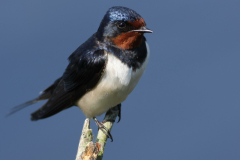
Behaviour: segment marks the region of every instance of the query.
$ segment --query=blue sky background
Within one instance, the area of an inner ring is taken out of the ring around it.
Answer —
[[[15,159],[26,160],[59,159],[57,160],[75,159],[76,154],[83,123],[85,117],[81,111],[76,107],[71,108],[52,117],[34,122],[30,122],[30,114],[42,106],[44,102],[33,105],[7,118],[4,117],[12,107],[38,96],[38,93],[53,83],[55,79],[61,76],[68,63],[67,58],[74,50],[95,32],[108,8],[119,5],[128,7],[138,12],[145,19],[147,26],[155,32],[146,35],[151,51],[150,61],[146,71],[135,90],[122,105],[122,121],[114,126],[112,133],[114,140],[112,144],[109,139],[103,159],[113,159],[117,160],[128,159],[193,160],[240,160],[240,33],[240,0],[234,0],[191,0],[158,0],[152,1],[131,0],[114,1],[110,0],[100,1],[87,1],[73,0],[69,1],[57,0],[0,0],[0,7],[0,95],[1,99],[0,116],[0,160],[11,160]],[[91,125],[96,136],[97,128],[92,120]]]

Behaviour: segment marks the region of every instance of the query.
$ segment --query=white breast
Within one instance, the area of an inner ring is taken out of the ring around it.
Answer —
[[[103,76],[96,87],[88,92],[77,101],[76,105],[82,110],[86,117],[91,118],[102,114],[106,112],[109,108],[113,107],[122,102],[123,102],[136,86],[146,67],[149,59],[149,47],[146,42],[148,53],[146,59],[140,68],[134,71],[125,64],[123,63],[116,57],[112,53],[108,53],[108,59],[105,71]]]

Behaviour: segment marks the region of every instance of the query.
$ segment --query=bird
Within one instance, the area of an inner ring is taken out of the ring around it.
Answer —
[[[147,28],[145,21],[139,14],[130,8],[119,6],[115,6],[108,9],[102,20],[98,29],[92,36],[75,50],[68,58],[69,63],[61,77],[57,79],[54,83],[40,93],[39,97],[19,105],[11,109],[8,115],[10,115],[30,105],[43,100],[48,100],[41,108],[31,114],[31,120],[34,121],[41,119],[47,118],[73,106],[79,107],[86,117],[94,120],[99,128],[112,140],[112,136],[108,130],[104,127],[103,123],[98,121],[96,117],[106,112],[117,105],[119,112],[119,121],[121,117],[121,103],[126,100],[126,99],[136,86],[145,70],[149,60],[150,51],[144,33],[153,33],[153,31]]]

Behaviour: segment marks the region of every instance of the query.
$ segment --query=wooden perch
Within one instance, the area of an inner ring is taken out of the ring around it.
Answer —
[[[94,143],[92,142],[93,138],[92,129],[90,129],[90,120],[87,118],[84,123],[82,133],[79,144],[76,160],[102,160],[104,152],[104,150],[107,140],[107,135],[106,135],[100,130],[99,129],[95,142],[97,143]],[[112,109],[107,112],[104,118],[105,123],[104,124],[105,128],[106,127],[110,132],[114,122],[120,111],[119,112],[118,107],[113,107]]]
[[[83,160],[96,160],[100,149],[102,147],[98,144],[100,143],[97,143],[89,142],[86,147],[84,151],[83,153],[82,151],[81,158]]]

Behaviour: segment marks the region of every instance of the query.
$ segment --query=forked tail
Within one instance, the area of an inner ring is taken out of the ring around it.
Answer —
[[[5,116],[7,117],[22,109],[39,101],[42,101],[38,99],[40,98],[35,98],[37,99],[34,99],[19,105],[11,109],[7,115]]]

